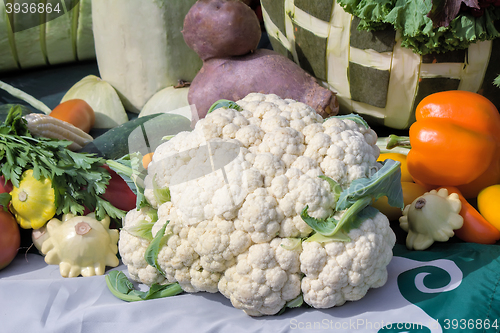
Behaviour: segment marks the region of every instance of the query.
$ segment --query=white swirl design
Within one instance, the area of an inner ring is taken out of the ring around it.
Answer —
[[[420,292],[429,294],[432,293],[440,293],[450,291],[456,289],[461,283],[463,278],[463,274],[459,267],[453,261],[444,259],[441,259],[428,262],[419,262],[419,265],[415,268],[419,267],[432,266],[439,268],[443,270],[449,274],[451,279],[449,283],[445,286],[438,288],[428,288],[424,283],[424,278],[432,273],[420,273],[415,276],[415,286]]]

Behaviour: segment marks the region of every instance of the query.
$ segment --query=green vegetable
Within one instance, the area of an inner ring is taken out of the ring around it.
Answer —
[[[305,241],[315,241],[323,243],[334,241],[351,241],[347,234],[351,229],[359,227],[360,223],[368,218],[375,216],[378,210],[370,206],[373,200],[387,195],[390,206],[404,208],[404,204],[401,183],[401,175],[400,162],[388,159],[383,162],[382,168],[368,178],[361,178],[352,182],[349,188],[340,193],[336,206],[337,211],[346,210],[339,219],[334,217],[335,212],[330,216],[320,220],[308,215],[308,206],[305,207],[301,213],[301,217],[305,223],[309,225],[316,233],[310,237]],[[331,183],[332,188],[339,188],[335,184]]]
[[[108,273],[105,278],[108,288],[114,296],[122,300],[129,302],[146,300],[174,296],[179,294],[183,291],[179,284],[175,283],[163,285],[157,284],[153,284],[147,292],[140,291],[135,289],[133,284],[122,271],[113,270]]]
[[[355,203],[360,199],[364,197],[369,196],[376,200],[377,199],[383,196],[387,196],[389,204],[394,207],[404,208],[403,195],[401,185],[401,175],[400,162],[388,159],[383,162],[383,167],[369,178],[361,178],[353,181],[348,189],[342,192],[337,203],[338,210],[343,210],[349,207]]]
[[[207,113],[208,114],[219,108],[224,108],[233,109],[238,111],[242,111],[243,110],[236,102],[224,99],[219,99],[221,100],[216,101],[209,109]]]
[[[158,218],[157,214],[157,210],[149,207],[147,214],[151,219],[151,221],[146,220],[142,220],[138,221],[132,226],[122,228],[134,236],[147,240],[151,242],[153,240],[152,229],[155,223],[157,222]]]
[[[435,27],[445,27],[449,25],[451,21],[457,17],[462,8],[471,8],[480,9],[480,7],[477,0],[445,0],[447,1],[439,0],[432,0],[432,7],[430,11],[427,15],[433,22]]]
[[[334,199],[335,203],[337,202],[339,197],[342,192],[342,189],[340,185],[334,180],[326,176],[322,175],[321,175],[318,177],[328,182],[330,186],[331,191],[334,195]]]
[[[45,178],[50,179],[55,192],[57,209],[56,214],[69,213],[80,215],[84,212],[85,206],[92,210],[96,208],[96,216],[100,220],[106,215],[115,218],[121,218],[125,212],[116,208],[107,201],[100,197],[105,191],[110,179],[109,173],[102,167],[104,160],[89,154],[73,152],[66,148],[71,142],[67,141],[43,138],[33,138],[27,129],[26,122],[22,117],[22,111],[20,107],[13,107],[9,113],[6,120],[0,127],[0,156],[1,172],[6,180],[10,180],[15,187],[19,187],[20,177],[25,170],[33,169],[33,177],[38,180]]]
[[[153,193],[159,205],[163,204],[163,203],[171,201],[170,189],[167,187],[162,188],[158,186],[156,179],[156,175],[155,173],[153,180]]]
[[[381,137],[377,139],[377,143],[376,143],[380,150],[380,153],[397,153],[405,155],[408,155],[409,152],[411,147],[408,143],[408,145],[404,144],[400,146],[396,145],[394,145],[394,138],[393,140],[394,135],[390,135],[389,137]]]
[[[185,117],[176,114],[166,113],[154,114],[134,119],[111,129],[96,138],[90,143],[80,150],[80,152],[94,153],[104,158],[113,160],[118,159],[130,153],[139,152],[144,155],[154,150],[162,142],[162,138],[166,135],[176,134],[182,131],[191,131],[191,121]]]
[[[500,88],[500,75],[499,75],[495,78],[494,83],[495,85]]]
[[[493,23],[500,19],[500,6],[489,6],[481,17],[475,17],[467,12],[462,12],[457,17],[454,10],[448,11],[445,7],[456,5],[457,0],[453,1],[397,0],[339,0],[338,2],[347,12],[362,19],[357,29],[364,30],[380,30],[391,26],[402,32],[402,46],[409,47],[416,53],[421,54],[438,53],[467,48],[470,44],[478,41],[491,40],[500,37],[500,33]],[[444,25],[449,22],[449,25],[435,27],[432,18],[436,18],[438,25]],[[428,17],[429,12],[431,17]]]
[[[305,207],[301,213],[301,218],[314,230],[318,233],[324,236],[331,237],[337,236],[338,233],[343,230],[345,232],[357,226],[351,224],[355,219],[358,213],[359,213],[372,202],[372,197],[366,196],[358,200],[347,209],[339,220],[338,220],[331,216],[325,219],[317,219],[309,216],[307,212],[308,206]],[[341,235],[337,237],[340,240],[350,240],[349,238],[343,237],[346,235]]]
[[[349,114],[345,115],[339,115],[331,117],[332,118],[341,119],[339,120],[348,119],[354,121],[354,122],[363,126],[368,129],[369,128],[370,128],[369,124],[360,116],[356,114]],[[328,117],[325,121],[329,119]]]
[[[158,254],[162,247],[168,240],[172,234],[171,232],[165,234],[165,230],[169,222],[168,220],[163,226],[157,233],[147,248],[144,256],[147,263],[151,266],[156,268],[161,275],[165,276],[165,274],[158,263]]]
[[[302,294],[300,294],[300,295],[293,299],[287,302],[285,305],[276,315],[280,315],[284,313],[288,308],[296,308],[301,307],[304,303]]]

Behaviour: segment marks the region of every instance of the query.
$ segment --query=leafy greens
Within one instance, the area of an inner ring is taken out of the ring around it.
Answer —
[[[466,11],[456,13],[456,8],[463,0],[436,0],[430,1],[418,0],[340,0],[337,2],[343,7],[345,11],[359,18],[360,22],[358,26],[358,30],[379,30],[390,28],[401,31],[401,40],[402,46],[410,48],[416,53],[421,54],[438,53],[467,48],[470,44],[478,41],[491,40],[500,37],[500,33],[495,26],[495,21],[500,20],[500,6],[491,6],[484,9],[484,15],[477,17]],[[474,1],[465,1],[467,6],[474,8]]]
[[[38,180],[45,178],[50,179],[56,195],[56,214],[62,214],[71,213],[77,215],[82,215],[86,207],[91,210],[95,209],[97,219],[101,220],[106,214],[112,218],[120,218],[124,216],[125,212],[115,207],[101,196],[105,191],[111,177],[107,170],[102,167],[104,160],[91,154],[83,153],[76,153],[66,148],[71,141],[42,138],[36,138],[31,135],[28,129],[26,120],[22,118],[23,114],[21,107],[15,106],[10,109],[4,123],[0,125],[0,162],[2,166],[0,170],[6,181],[10,180],[15,187],[19,187],[20,177],[25,170],[32,169],[34,177]]]

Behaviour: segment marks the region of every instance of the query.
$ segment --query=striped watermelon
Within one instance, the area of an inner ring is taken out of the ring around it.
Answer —
[[[479,42],[471,45],[468,49],[438,54],[419,55],[401,45],[399,33],[393,29],[371,32],[357,30],[359,19],[346,12],[333,0],[261,0],[264,23],[274,50],[288,56],[332,90],[337,93],[342,113],[356,112],[364,116],[368,121],[397,129],[407,129],[414,120],[414,109],[425,96],[438,91],[457,89],[478,92],[487,97],[500,109],[500,89],[493,85],[493,80],[500,72],[500,38],[490,41]]]

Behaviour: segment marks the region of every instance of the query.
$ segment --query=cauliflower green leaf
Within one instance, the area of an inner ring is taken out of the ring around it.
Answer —
[[[403,194],[401,184],[401,175],[400,162],[388,159],[389,160],[384,161],[381,169],[380,169],[369,178],[362,178],[354,180],[349,187],[349,188],[342,192],[337,203],[337,209],[342,210],[346,209],[355,203],[361,198],[368,196],[376,200],[377,199],[383,196],[387,196],[389,204],[394,207],[404,208]]]
[[[370,196],[366,196],[359,199],[346,210],[339,220],[331,216],[325,219],[317,219],[307,214],[308,206],[305,207],[301,213],[301,218],[314,230],[321,235],[329,237],[335,237],[339,241],[347,241],[350,239],[344,234],[338,232],[343,231],[345,232],[357,226],[351,226],[352,222],[356,221],[356,216],[373,201]]]
[[[105,278],[108,288],[115,297],[128,302],[145,300],[168,297],[177,295],[183,292],[182,288],[180,287],[179,283],[173,283],[164,285],[154,284],[150,287],[148,291],[142,291],[134,289],[134,284],[130,281],[122,271],[114,270],[107,274]]]
[[[243,110],[236,102],[224,99],[222,99],[217,101],[216,101],[210,108],[207,113],[208,114],[219,108],[224,108],[233,109],[238,111],[242,111]]]
[[[168,220],[157,233],[147,248],[144,255],[145,261],[151,266],[157,269],[158,272],[163,276],[165,276],[165,272],[161,268],[158,262],[158,256],[159,252],[163,246],[168,240],[172,234],[171,232],[165,233],[166,228],[169,222]]]

